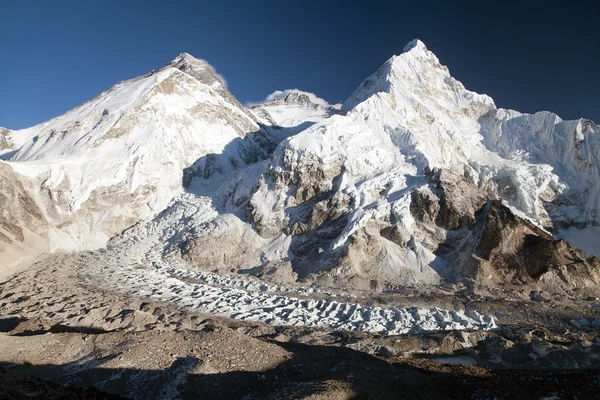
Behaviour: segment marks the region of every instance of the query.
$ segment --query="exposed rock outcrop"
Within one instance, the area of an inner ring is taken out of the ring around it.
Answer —
[[[535,290],[558,293],[578,291],[585,291],[589,294],[598,292],[600,281],[600,264],[594,256],[588,257],[564,240],[556,240],[550,234],[526,219],[518,217],[499,200],[488,202],[477,214],[477,223],[473,229],[460,231],[450,237],[440,253],[448,262],[452,262],[461,272],[463,276],[472,277],[479,287],[504,287],[525,286]]]

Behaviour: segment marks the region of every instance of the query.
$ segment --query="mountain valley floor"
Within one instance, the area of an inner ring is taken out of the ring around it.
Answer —
[[[545,299],[502,301],[454,292],[445,288],[365,295],[357,293],[353,301],[364,304],[425,306],[451,309],[478,309],[482,314],[494,316],[498,327],[490,330],[454,330],[395,336],[357,331],[341,331],[318,327],[273,326],[262,323],[225,318],[194,311],[173,303],[106,289],[89,282],[86,269],[77,262],[86,255],[57,254],[45,256],[28,269],[10,277],[0,286],[0,366],[0,398],[224,398],[313,398],[500,399],[597,398],[600,394],[600,338],[596,319],[600,306],[599,300]]]

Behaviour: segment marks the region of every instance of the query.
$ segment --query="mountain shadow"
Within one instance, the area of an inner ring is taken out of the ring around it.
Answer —
[[[33,398],[53,386],[48,381],[66,384],[66,388],[86,388],[97,395],[83,398],[108,398],[110,393],[136,399],[294,399],[309,398],[386,399],[417,399],[432,400],[473,398],[536,399],[560,394],[562,398],[590,399],[600,393],[594,381],[599,371],[541,371],[537,370],[525,371],[506,370],[492,371],[470,366],[438,363],[422,359],[404,362],[398,359],[385,359],[343,347],[315,346],[303,344],[273,342],[290,353],[289,360],[262,371],[234,371],[208,374],[194,373],[195,369],[207,361],[192,354],[178,358],[166,369],[148,370],[129,368],[102,368],[103,359],[62,365],[41,365],[0,363],[0,398]]]

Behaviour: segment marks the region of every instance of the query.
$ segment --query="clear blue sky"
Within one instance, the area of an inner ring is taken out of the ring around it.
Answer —
[[[420,38],[467,88],[491,95],[499,106],[530,112],[545,109],[556,112],[566,119],[585,117],[600,120],[600,1],[565,1],[493,2],[349,1],[136,1],[132,0],[66,1],[0,0],[0,125],[15,129],[30,126],[61,114],[120,81],[140,75],[165,64],[183,51],[210,62],[226,79],[232,92],[242,102],[259,100],[276,90],[295,88],[313,92],[332,103],[342,101],[369,75],[413,38]]]

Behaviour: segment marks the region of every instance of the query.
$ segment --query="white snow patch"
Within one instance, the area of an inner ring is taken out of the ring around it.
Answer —
[[[588,256],[595,255],[596,257],[600,257],[600,226],[588,225],[582,228],[572,227],[559,230],[557,237],[566,240],[574,246],[580,249]]]

